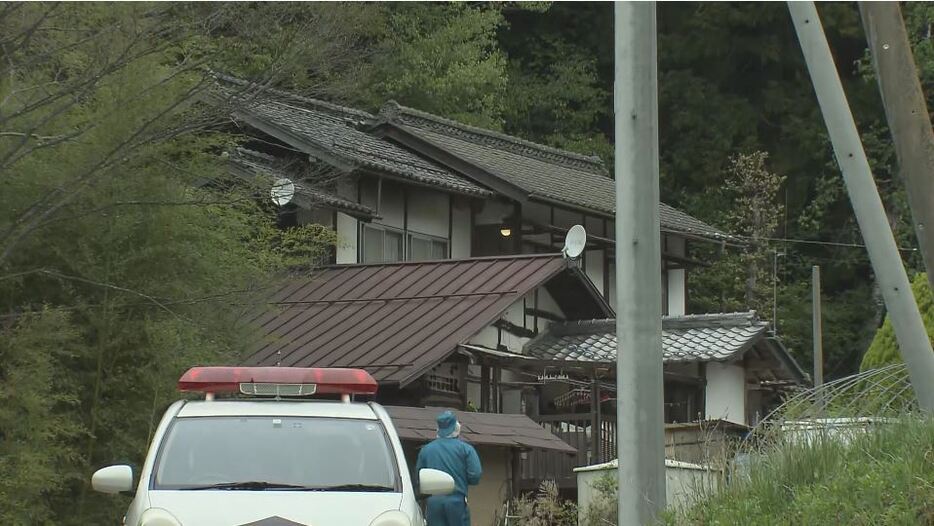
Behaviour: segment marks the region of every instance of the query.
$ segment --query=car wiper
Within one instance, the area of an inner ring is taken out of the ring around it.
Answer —
[[[323,486],[301,488],[310,491],[343,491],[352,492],[356,491],[361,492],[392,492],[397,490],[394,487],[381,485],[355,484],[343,484],[345,485]]]
[[[244,481],[240,482],[228,482],[199,486],[194,486],[179,488],[183,490],[210,490],[214,489],[225,490],[255,490],[278,489],[291,489],[296,490],[315,489],[304,486],[292,484],[267,482],[265,481]]]

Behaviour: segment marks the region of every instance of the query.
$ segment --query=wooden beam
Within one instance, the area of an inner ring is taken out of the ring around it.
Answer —
[[[485,363],[481,363],[481,378],[480,382],[481,386],[480,407],[481,412],[490,412],[490,367]]]

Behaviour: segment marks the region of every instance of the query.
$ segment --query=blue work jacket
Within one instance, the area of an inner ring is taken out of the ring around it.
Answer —
[[[438,438],[423,447],[418,456],[416,464],[416,473],[423,468],[437,469],[451,475],[455,482],[455,494],[467,496],[467,485],[475,485],[479,483],[482,472],[480,460],[474,448],[469,444],[457,438]]]

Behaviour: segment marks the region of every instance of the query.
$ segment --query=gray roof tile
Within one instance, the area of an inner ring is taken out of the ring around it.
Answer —
[[[242,148],[238,148],[229,158],[230,162],[237,168],[253,177],[259,177],[263,176],[273,179],[288,178],[294,181],[297,195],[308,200],[310,205],[321,204],[334,209],[344,211],[351,215],[369,218],[377,217],[375,213],[371,208],[341,197],[335,193],[306,181],[295,181],[296,177],[280,169],[278,160],[272,156]]]
[[[462,426],[461,437],[470,444],[499,446],[522,449],[541,449],[573,453],[577,451],[558,437],[523,414],[503,414],[468,412],[453,410]],[[401,439],[422,442],[430,441],[436,438],[436,418],[443,408],[423,408],[396,406],[385,406]]]
[[[381,109],[380,118],[430,143],[527,192],[530,197],[561,202],[609,216],[615,215],[615,184],[599,157],[585,156],[545,146],[507,135],[463,124],[390,102]],[[660,220],[662,230],[718,240],[734,240],[729,235],[664,203],[660,203]]]
[[[241,80],[217,76],[222,83],[220,90],[226,96],[236,116],[275,129],[277,137],[287,142],[280,134],[312,145],[319,155],[332,157],[347,169],[366,168],[387,173],[420,184],[439,187],[455,192],[489,198],[493,193],[448,169],[416,155],[388,141],[361,131],[357,127],[373,119],[370,114],[358,110],[265,88],[247,89],[250,85]],[[231,89],[231,84],[245,89]]]
[[[663,348],[663,359],[665,364],[697,362],[727,361],[739,356],[764,336],[768,326],[767,322],[758,320],[753,312],[740,313],[693,315],[663,318],[662,328]],[[615,319],[555,323],[550,325],[547,331],[526,344],[523,353],[533,357],[548,360],[615,363],[617,342]]]

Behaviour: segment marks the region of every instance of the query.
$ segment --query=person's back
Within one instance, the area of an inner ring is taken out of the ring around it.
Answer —
[[[458,438],[460,425],[451,411],[446,411],[438,417],[438,438],[422,448],[417,458],[416,471],[425,468],[437,469],[451,475],[455,482],[455,491],[449,496],[433,496],[428,499],[427,516],[429,526],[469,526],[470,520],[466,502],[468,486],[478,484],[482,473],[482,469],[478,455],[473,447]]]

